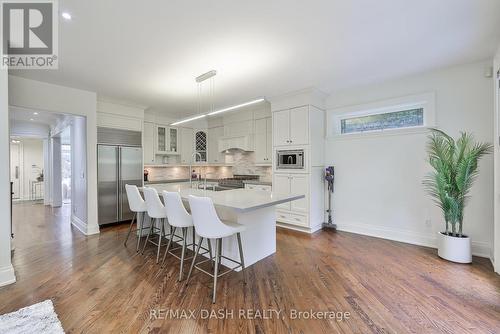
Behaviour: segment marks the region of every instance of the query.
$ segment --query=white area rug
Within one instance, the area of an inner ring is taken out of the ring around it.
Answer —
[[[13,334],[43,333],[58,334],[65,333],[55,311],[51,300],[47,300],[42,302],[23,308],[11,313],[0,315],[0,333]]]

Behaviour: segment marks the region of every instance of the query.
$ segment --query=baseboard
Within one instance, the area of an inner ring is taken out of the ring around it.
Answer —
[[[71,217],[71,224],[81,232],[85,235],[89,235],[98,234],[99,232],[99,227],[97,226],[90,226],[86,223],[84,222],[76,216],[72,214]]]
[[[322,225],[320,224],[313,227],[305,227],[289,224],[281,222],[276,222],[276,225],[283,228],[290,229],[292,230],[311,234],[321,229]]]
[[[337,222],[337,230],[380,238],[417,245],[429,247],[433,248],[437,248],[437,238],[427,235],[410,231],[400,230],[374,226],[365,224],[359,224],[341,223]],[[491,246],[485,242],[472,241],[472,254],[475,256],[490,258]]]
[[[11,284],[16,282],[16,278],[13,266],[11,265],[4,267],[0,268],[0,287],[3,286]]]

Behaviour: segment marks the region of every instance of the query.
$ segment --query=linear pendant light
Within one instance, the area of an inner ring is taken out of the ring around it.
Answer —
[[[225,112],[240,108],[246,106],[250,105],[264,101],[263,97],[259,99],[257,99],[247,102],[233,106],[218,110],[211,112],[207,114],[209,116]]]
[[[210,116],[237,109],[243,107],[261,102],[265,100],[264,98],[261,98],[253,100],[247,102],[236,105],[218,110],[205,114],[198,115],[193,117],[172,123],[171,125],[176,125],[184,123],[202,118],[208,116]]]
[[[195,120],[208,116],[205,114],[201,115],[199,115],[186,119],[172,123],[170,124],[173,125],[177,125],[181,124]]]

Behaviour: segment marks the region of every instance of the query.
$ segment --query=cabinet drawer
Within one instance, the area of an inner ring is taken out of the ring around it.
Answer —
[[[276,213],[276,218],[278,222],[281,222],[294,225],[303,226],[308,226],[308,223],[307,216],[293,213],[287,211],[277,210]]]

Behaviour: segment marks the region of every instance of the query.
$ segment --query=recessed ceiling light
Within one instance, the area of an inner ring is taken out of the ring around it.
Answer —
[[[32,114],[37,115],[38,115],[38,112],[35,112]]]
[[[30,121],[34,121],[34,119],[32,118],[30,118]]]
[[[67,12],[63,12],[61,15],[64,19],[69,20],[73,19],[72,18],[71,14]]]

